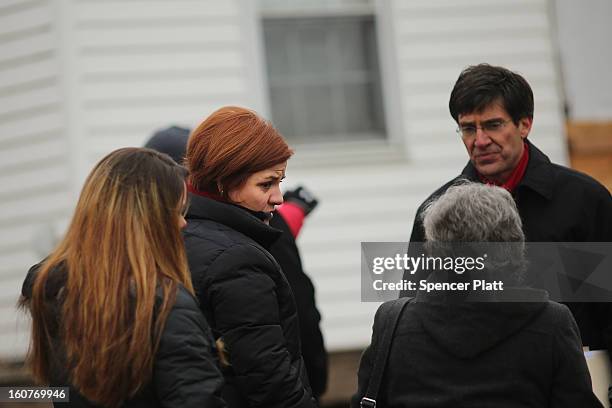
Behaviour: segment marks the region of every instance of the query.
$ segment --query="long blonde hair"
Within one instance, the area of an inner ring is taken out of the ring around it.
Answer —
[[[31,342],[28,360],[35,378],[42,383],[48,383],[54,360],[63,362],[72,385],[89,400],[107,406],[117,406],[137,393],[151,378],[154,360],[166,318],[174,302],[179,283],[193,294],[179,224],[184,188],[185,170],[165,155],[144,148],[123,148],[110,153],[97,164],[86,180],[66,235],[38,271],[28,306],[33,319]],[[62,289],[57,299],[49,299],[50,274],[56,276],[59,269],[64,276]],[[53,345],[54,337],[60,341],[63,358],[59,358]],[[53,316],[53,305],[59,303],[59,316]]]

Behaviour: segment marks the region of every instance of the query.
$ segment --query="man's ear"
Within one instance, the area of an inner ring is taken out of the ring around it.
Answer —
[[[530,132],[533,124],[533,118],[526,117],[519,119],[519,127],[520,135],[522,139],[526,139]]]

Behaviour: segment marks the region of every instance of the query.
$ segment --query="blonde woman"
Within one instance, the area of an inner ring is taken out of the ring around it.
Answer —
[[[70,406],[141,407],[225,406],[219,395],[223,382],[213,357],[213,343],[208,325],[200,312],[194,296],[181,237],[181,230],[185,225],[186,194],[184,169],[165,155],[144,148],[125,148],[113,152],[100,161],[87,178],[66,235],[45,261],[30,270],[23,287],[22,305],[26,306],[32,317],[31,347],[28,358],[34,377],[41,383],[56,386],[70,385]]]

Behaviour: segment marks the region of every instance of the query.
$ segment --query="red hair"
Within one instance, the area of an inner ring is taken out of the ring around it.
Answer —
[[[242,185],[251,174],[271,167],[287,161],[293,153],[283,138],[270,122],[257,115],[254,111],[240,107],[226,106],[214,112],[192,131],[188,141],[185,163],[190,172],[189,181],[196,190],[218,194],[226,198],[229,191]]]

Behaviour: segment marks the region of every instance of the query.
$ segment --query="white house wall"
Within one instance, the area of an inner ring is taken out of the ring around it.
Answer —
[[[27,320],[14,309],[27,267],[39,260],[35,245],[38,233],[57,217],[65,217],[71,205],[68,195],[70,181],[68,164],[69,154],[65,133],[58,42],[58,20],[57,9],[51,1],[4,1],[0,3],[0,356],[10,358],[23,353],[27,344],[24,334],[28,329]]]
[[[15,343],[13,305],[26,269],[38,258],[31,246],[31,236],[48,217],[66,218],[82,181],[95,161],[118,146],[141,145],[153,130],[173,124],[193,126],[217,107],[227,104],[247,105],[267,115],[267,100],[260,62],[263,57],[257,28],[259,17],[250,0],[110,1],[76,0],[4,2],[0,6],[0,141],[0,180],[0,315],[0,334],[0,357],[12,356]],[[416,206],[438,186],[459,172],[467,158],[447,109],[448,95],[459,72],[467,65],[486,61],[523,72],[535,89],[536,111],[532,140],[556,160],[566,162],[555,59],[551,44],[546,0],[377,0],[377,23],[386,27],[381,56],[394,69],[385,69],[386,105],[397,110],[396,123],[389,123],[391,144],[377,142],[349,145],[295,146],[296,154],[289,163],[287,187],[304,184],[319,196],[321,204],[307,221],[299,241],[306,270],[314,279],[328,348],[335,350],[366,346],[377,304],[360,302],[360,241],[404,241],[409,238]]]
[[[612,25],[609,21],[612,17],[612,2],[608,0],[590,0],[586,2],[580,2],[569,0],[554,0],[557,20],[558,40],[561,46],[561,64],[570,118],[577,121],[612,121],[612,82],[610,78],[610,68],[612,64],[612,48],[609,43],[612,36]]]
[[[175,1],[82,1],[74,1],[74,36],[75,72],[78,77],[80,125],[84,142],[80,150],[90,166],[103,155],[120,146],[140,145],[157,129],[173,124],[193,126],[218,107],[229,104],[257,106],[260,100],[249,83],[253,62],[249,57],[250,27],[244,20],[244,5],[239,1],[208,0],[204,1],[183,0]]]

